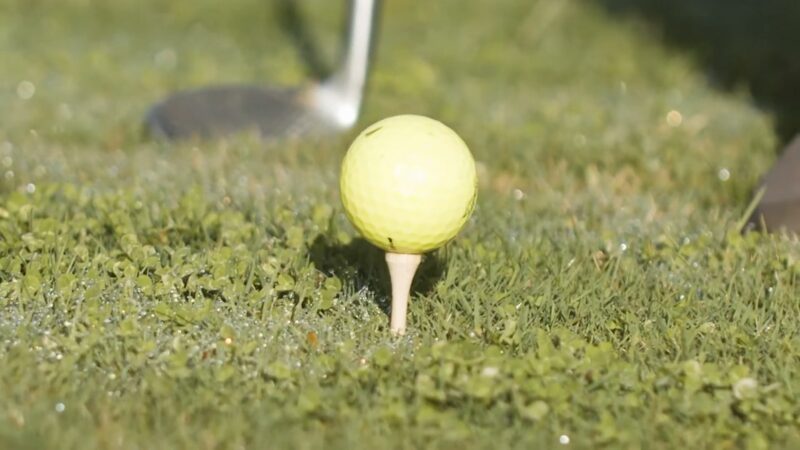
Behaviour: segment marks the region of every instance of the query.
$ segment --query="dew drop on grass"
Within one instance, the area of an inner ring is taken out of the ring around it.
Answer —
[[[491,366],[487,366],[482,369],[481,373],[481,377],[492,378],[496,377],[499,373],[499,369],[496,367]]]
[[[750,398],[757,396],[758,384],[757,380],[748,377],[739,380],[733,384],[732,389],[734,397],[740,400]]]
[[[559,438],[559,443],[563,445],[566,445],[570,443],[570,438],[568,435],[564,434],[562,434]]]
[[[624,243],[620,243],[619,248],[621,252],[625,252],[628,248],[628,246],[627,244],[623,242]]]
[[[683,116],[678,110],[672,110],[667,113],[666,118],[667,124],[671,127],[677,127],[681,125],[683,121]]]
[[[65,404],[61,402],[57,402],[59,403],[56,403],[55,408],[54,408],[57,413],[61,413],[65,411]]]
[[[730,178],[730,171],[726,168],[721,168],[718,172],[717,177],[718,175],[719,180],[724,181],[722,182],[729,180]]]
[[[36,87],[31,81],[27,80],[23,80],[17,85],[16,92],[18,97],[23,100],[27,100],[31,99],[34,95],[36,91]]]
[[[31,194],[35,193],[36,189],[36,185],[33,183],[28,183],[25,188],[26,192],[30,194]]]

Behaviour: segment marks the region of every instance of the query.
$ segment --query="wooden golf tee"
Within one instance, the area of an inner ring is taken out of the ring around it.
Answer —
[[[392,334],[399,336],[405,334],[407,310],[410,294],[411,285],[416,271],[421,261],[421,254],[405,254],[386,252],[386,260],[389,270],[392,288],[392,302],[390,322],[390,327]]]

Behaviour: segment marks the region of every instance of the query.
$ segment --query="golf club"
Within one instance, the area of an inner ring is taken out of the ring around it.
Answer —
[[[153,137],[174,140],[194,137],[209,138],[249,130],[257,130],[265,140],[332,133],[349,129],[358,119],[368,70],[379,0],[350,0],[344,56],[341,65],[328,79],[303,86],[281,88],[255,85],[232,85],[212,86],[175,93],[151,108],[145,119],[145,127]]]

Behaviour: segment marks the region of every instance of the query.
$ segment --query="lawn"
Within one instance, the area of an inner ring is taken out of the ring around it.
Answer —
[[[746,82],[717,83],[705,59],[666,38],[659,23],[636,11],[621,11],[600,0],[395,0],[385,1],[376,60],[358,129],[323,139],[264,143],[248,133],[213,142],[156,143],[142,133],[141,120],[149,105],[176,89],[230,81],[293,85],[335,66],[343,5],[323,0],[299,2],[310,40],[300,52],[282,2],[189,0],[2,0],[0,7],[0,369],[0,449],[301,448],[710,448],[733,449],[800,448],[800,243],[793,236],[739,233],[758,179],[769,168],[782,141],[780,111],[764,104]],[[388,331],[388,284],[381,254],[360,239],[347,221],[338,197],[338,168],[350,140],[369,123],[397,113],[425,114],[443,121],[464,137],[479,164],[479,198],[473,217],[456,240],[426,258],[414,284],[407,336],[393,339]]]

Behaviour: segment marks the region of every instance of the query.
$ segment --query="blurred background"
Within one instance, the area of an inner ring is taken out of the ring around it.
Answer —
[[[739,0],[731,2],[715,0],[675,0],[666,2],[655,0],[598,0],[611,14],[643,21],[663,43],[689,54],[705,71],[710,83],[718,88],[751,93],[757,104],[774,114],[778,133],[785,140],[800,132],[800,89],[796,88],[800,75],[800,60],[797,56],[800,34],[797,27],[800,22],[800,2],[789,0],[760,1],[756,0]]]
[[[408,112],[432,115],[464,133],[479,159],[492,159],[493,182],[500,191],[524,180],[564,171],[584,180],[591,168],[621,170],[627,167],[642,177],[642,189],[667,193],[683,186],[713,187],[697,195],[701,202],[745,203],[759,176],[768,168],[779,148],[799,127],[800,93],[791,83],[800,78],[796,55],[800,7],[793,1],[636,0],[436,1],[395,0],[384,2],[374,64],[358,128],[387,115]],[[77,146],[107,152],[141,153],[154,145],[142,132],[141,120],[150,105],[176,90],[223,83],[302,84],[330,73],[338,65],[346,8],[345,1],[313,0],[158,1],[154,0],[1,0],[0,5],[0,138],[18,147],[35,138],[45,155]],[[327,141],[318,152],[339,152],[349,137]],[[21,186],[18,177],[9,186]]]

